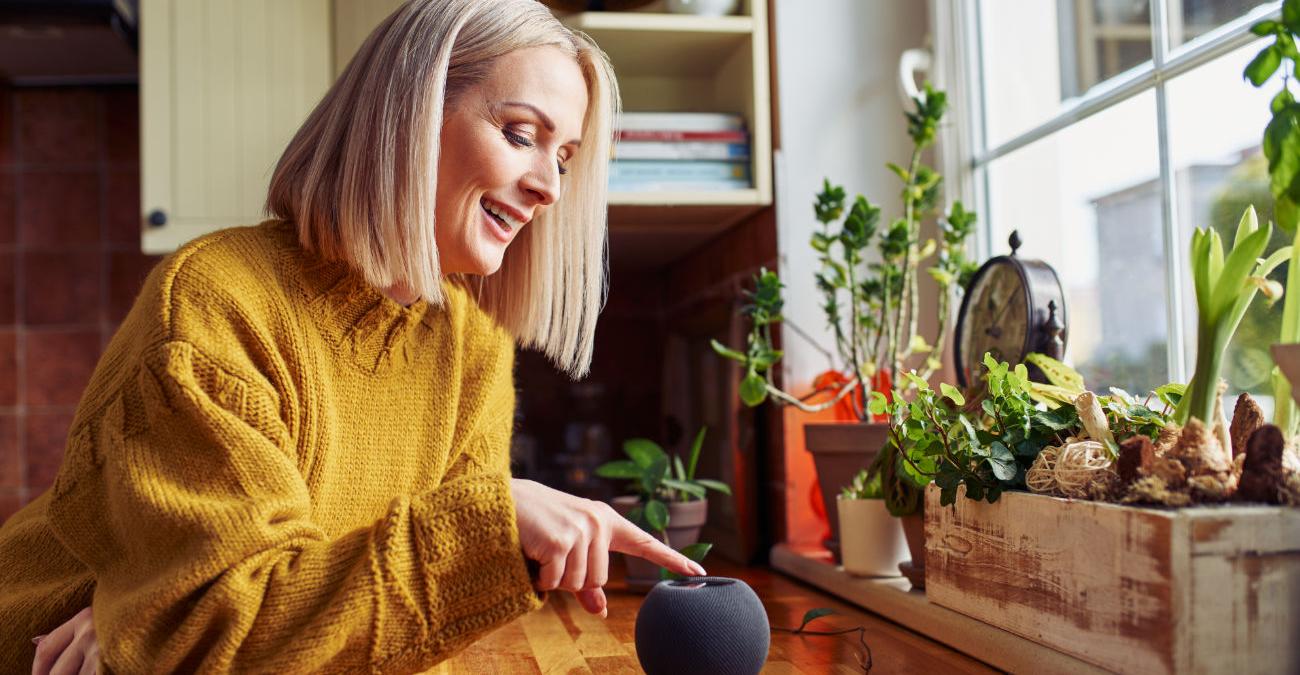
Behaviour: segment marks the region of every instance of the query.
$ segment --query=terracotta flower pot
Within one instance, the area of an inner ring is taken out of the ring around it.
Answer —
[[[899,569],[909,580],[915,588],[924,589],[925,559],[926,552],[925,537],[925,524],[923,510],[914,514],[900,518],[911,560],[905,561],[899,564]]]
[[[883,499],[848,499],[841,496],[837,498],[841,537],[840,544],[844,571],[857,576],[890,577],[899,575],[899,564],[907,558],[908,552],[903,529],[898,519],[889,514]]]
[[[824,506],[832,531],[832,537],[823,543],[832,553],[837,563],[841,561],[840,548],[840,526],[838,514],[837,498],[842,488],[848,485],[859,471],[869,466],[888,440],[888,424],[861,423],[813,423],[805,425],[805,444],[809,452],[813,455]]]
[[[676,550],[698,542],[700,530],[707,519],[708,509],[707,499],[684,502],[668,502],[669,522],[666,531],[669,546]],[[626,567],[628,588],[635,590],[647,591],[660,581],[658,565],[633,556],[623,555]],[[611,502],[611,506],[621,515],[626,517],[629,512],[640,504],[640,497],[633,495],[615,497]]]

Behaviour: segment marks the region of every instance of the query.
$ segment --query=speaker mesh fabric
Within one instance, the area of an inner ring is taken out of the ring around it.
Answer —
[[[722,577],[693,577],[684,580],[659,582],[648,594],[638,613],[635,626],[635,638],[639,662],[648,675],[752,675],[759,673],[766,660],[770,643],[770,629],[765,609],[754,591],[741,580]]]

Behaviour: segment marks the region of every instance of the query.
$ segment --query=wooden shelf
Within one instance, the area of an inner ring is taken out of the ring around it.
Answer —
[[[765,204],[757,189],[742,189],[741,190],[706,192],[611,192],[609,196],[610,206],[676,206],[681,205],[704,206],[710,205],[729,206],[760,206]]]
[[[753,36],[755,23],[753,17],[739,16],[710,18],[686,15],[638,13],[585,12],[562,19],[565,24],[590,35],[606,53],[620,78],[647,76],[675,79],[700,77],[712,69],[719,69],[738,52],[747,49]]]
[[[1100,668],[991,625],[929,602],[923,591],[911,589],[910,583],[904,578],[863,578],[851,576],[833,564],[825,550],[801,550],[779,543],[771,551],[770,564],[774,568],[998,668],[1011,672],[1104,673]]]

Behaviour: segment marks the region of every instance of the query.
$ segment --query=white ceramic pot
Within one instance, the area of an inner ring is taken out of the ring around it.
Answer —
[[[739,0],[667,0],[667,8],[671,13],[693,14],[703,16],[724,16],[734,14],[738,8]]]
[[[840,523],[840,542],[842,562],[846,572],[856,576],[890,577],[899,575],[899,563],[910,558],[901,522],[889,514],[884,501],[880,499],[846,499],[841,496],[837,500]]]

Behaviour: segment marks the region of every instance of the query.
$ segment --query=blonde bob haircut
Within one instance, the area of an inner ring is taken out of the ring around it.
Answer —
[[[295,223],[301,245],[326,259],[347,262],[378,289],[401,284],[436,306],[444,300],[435,232],[435,195],[444,109],[490,74],[494,60],[517,49],[555,46],[573,55],[584,76],[589,98],[578,151],[567,163],[570,172],[563,196],[522,229],[507,250],[499,272],[480,280],[478,302],[523,345],[544,352],[557,366],[576,378],[586,374],[590,366],[596,321],[605,299],[608,164],[621,100],[608,58],[588,37],[564,27],[536,0],[411,0],[378,25],[288,145],[271,178],[266,209],[274,217]]]

